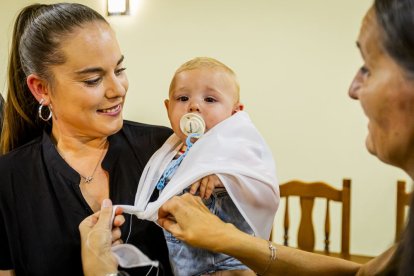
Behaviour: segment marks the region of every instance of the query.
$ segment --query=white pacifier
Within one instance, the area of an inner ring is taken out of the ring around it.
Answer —
[[[200,136],[204,134],[205,130],[205,123],[203,119],[200,115],[193,113],[186,113],[180,120],[180,128],[183,133],[187,136],[191,134],[197,134]]]

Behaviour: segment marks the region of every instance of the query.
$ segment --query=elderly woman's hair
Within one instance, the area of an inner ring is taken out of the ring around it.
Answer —
[[[27,75],[34,74],[48,81],[49,85],[53,84],[53,75],[50,70],[50,66],[66,63],[65,57],[61,49],[61,42],[76,29],[81,27],[88,23],[98,21],[107,23],[104,17],[89,7],[74,3],[58,3],[53,5],[35,4],[26,7],[18,14],[14,27],[8,68],[7,103],[4,113],[4,121],[3,131],[0,142],[0,154],[5,153],[39,136],[47,125],[37,117],[38,104],[26,84]]]
[[[374,8],[382,37],[382,45],[386,51],[406,72],[410,78],[414,78],[414,0],[376,0],[374,3]]]
[[[414,0],[375,0],[374,7],[381,34],[382,45],[385,50],[405,71],[407,78],[414,79]],[[414,275],[414,201],[412,201],[410,207],[410,211],[407,225],[401,240],[393,257],[386,270],[381,275]]]

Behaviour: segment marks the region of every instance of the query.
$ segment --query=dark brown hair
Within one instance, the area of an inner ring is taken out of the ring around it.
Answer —
[[[385,50],[405,71],[408,78],[414,79],[414,0],[375,0],[374,5],[376,16],[380,29],[382,46]],[[386,270],[382,275],[414,275],[414,200],[410,205],[410,211],[408,217],[408,221],[402,238],[394,255]]]
[[[73,32],[75,28],[81,27],[86,23],[97,21],[107,22],[99,13],[84,5],[73,3],[59,3],[50,5],[36,4],[25,7],[18,15],[14,25],[8,68],[7,87],[7,98],[4,113],[3,129],[0,144],[0,154],[4,154],[24,144],[40,135],[47,124],[38,118],[37,113],[38,104],[26,84],[27,75],[34,74],[52,83],[53,77],[50,71],[50,66],[65,63],[65,57],[60,50],[60,44],[63,39]]]
[[[390,56],[412,77],[414,77],[414,0],[376,0],[374,3],[374,7],[376,15],[376,18],[380,27],[381,38],[383,47]]]

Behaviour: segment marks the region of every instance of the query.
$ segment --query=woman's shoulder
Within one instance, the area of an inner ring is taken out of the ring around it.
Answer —
[[[137,122],[125,121],[121,131],[111,137],[110,136],[110,141],[112,149],[115,149],[118,154],[125,151],[131,152],[145,164],[151,156],[166,140],[172,134],[172,130],[169,127],[152,125]]]
[[[31,159],[36,155],[42,154],[41,153],[41,137],[39,137],[3,155],[0,155],[0,170],[6,167],[14,166],[11,164],[17,164],[15,163],[22,164],[26,164],[30,165],[30,159]]]
[[[146,139],[150,139],[156,141],[160,141],[164,142],[172,133],[172,130],[169,128],[164,126],[154,125],[131,121],[125,120],[122,130],[129,138],[137,139],[139,140]]]
[[[0,194],[4,195],[9,194],[13,186],[13,183],[16,183],[16,177],[26,177],[28,174],[28,172],[35,170],[35,166],[36,166],[41,155],[41,139],[36,139],[5,154],[0,156],[0,173],[1,177],[0,184]],[[28,183],[22,183],[26,185]]]

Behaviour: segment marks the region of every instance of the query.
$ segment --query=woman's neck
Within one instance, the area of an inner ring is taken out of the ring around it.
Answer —
[[[52,130],[52,138],[53,142],[60,153],[64,153],[77,156],[81,156],[88,155],[97,151],[101,151],[106,146],[107,142],[107,137],[89,137],[82,135],[64,134],[58,131]]]

